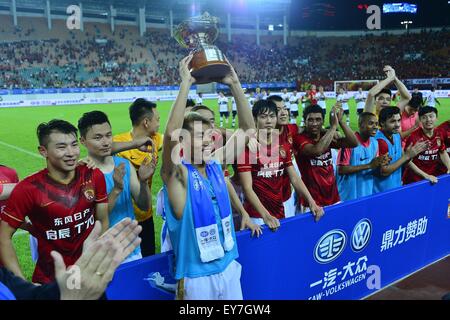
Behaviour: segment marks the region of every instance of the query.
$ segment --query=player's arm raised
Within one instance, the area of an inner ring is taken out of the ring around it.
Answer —
[[[184,183],[186,174],[186,169],[179,163],[174,162],[175,158],[179,159],[180,155],[180,137],[179,132],[183,125],[187,99],[191,87],[195,80],[191,75],[189,71],[189,64],[193,56],[189,55],[181,60],[179,64],[179,72],[181,79],[179,92],[170,112],[166,126],[163,140],[162,159],[161,169],[160,171],[162,180],[167,187],[170,202],[179,206],[173,207],[176,217],[181,220],[185,199],[185,187]]]
[[[408,104],[412,97],[405,85],[404,85],[402,81],[400,81],[395,75],[394,82],[395,85],[399,91],[401,98],[401,100],[397,103],[397,107],[399,108],[401,112],[403,112],[407,104]]]
[[[336,110],[337,116],[337,120],[344,133],[344,137],[338,139],[334,142],[330,145],[334,148],[353,148],[359,145],[358,140],[354,132],[353,131],[346,123],[343,119],[343,110],[339,108],[339,109]]]
[[[181,60],[179,64],[179,71],[181,79],[180,88],[176,99],[170,111],[164,135],[163,142],[161,174],[164,183],[167,184],[170,178],[178,167],[178,163],[174,163],[172,156],[175,147],[179,145],[179,136],[178,132],[183,126],[186,103],[190,89],[195,80],[190,74],[188,66],[193,56],[189,55]]]
[[[254,120],[249,107],[248,109],[248,103],[238,77],[234,69],[227,59],[230,69],[230,71],[220,82],[228,85],[235,99],[239,123],[239,128],[228,140],[224,147],[216,151],[214,157],[221,163],[232,163],[243,151],[249,140],[244,131],[253,130],[251,133],[256,134]]]
[[[251,129],[255,129],[255,125],[254,120],[252,114],[248,105],[247,99],[243,90],[239,79],[236,72],[227,59],[227,62],[230,68],[230,71],[220,82],[229,86],[232,94],[235,99],[237,111],[239,122],[239,127],[245,131]]]
[[[367,112],[375,113],[375,96],[383,89],[388,86],[393,82],[395,77],[395,73],[393,74],[388,72],[392,69],[393,70],[390,66],[385,66],[383,71],[387,74],[387,75],[386,79],[382,80],[368,91],[367,98],[365,104],[364,111]]]

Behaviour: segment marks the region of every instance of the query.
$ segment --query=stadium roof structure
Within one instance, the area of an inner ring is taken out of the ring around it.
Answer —
[[[82,4],[84,13],[106,17],[110,12],[111,6],[115,9],[118,15],[124,17],[135,17],[139,8],[145,8],[147,22],[156,22],[167,21],[169,18],[169,12],[172,11],[173,19],[174,23],[176,24],[191,16],[198,15],[206,11],[215,16],[219,16],[222,26],[226,23],[227,13],[232,15],[233,23],[241,23],[245,25],[254,27],[255,19],[255,14],[260,14],[260,20],[261,24],[278,22],[277,25],[283,21],[283,14],[289,17],[291,0],[224,0],[220,1],[210,0],[140,0],[134,1],[124,0],[0,0],[0,10],[9,10],[12,2],[14,1],[17,7],[19,12],[40,13],[44,13],[47,1],[50,1],[50,5],[52,13],[64,13],[68,6]]]
[[[10,12],[11,3],[16,3],[18,13],[44,14],[47,3],[49,1],[52,15],[65,15],[65,9],[70,5],[82,3],[84,12],[88,18],[108,18],[112,6],[117,13],[117,20],[135,22],[138,9],[145,7],[145,15],[147,23],[164,23],[168,24],[170,11],[172,11],[173,24],[177,24],[190,16],[198,15],[205,11],[220,18],[220,23],[223,28],[227,21],[227,15],[231,14],[231,28],[245,28],[254,29],[256,21],[254,16],[259,15],[260,26],[264,29],[270,24],[274,26],[274,30],[282,30],[284,22],[288,25],[290,30],[365,30],[368,16],[365,9],[369,5],[377,5],[382,8],[384,3],[399,2],[386,0],[373,0],[369,1],[359,0],[134,0],[6,0],[0,0],[0,11],[4,14]],[[394,14],[382,14],[382,29],[396,29],[403,27],[399,24],[405,19],[413,21],[411,28],[441,27],[450,25],[450,0],[404,0],[417,6],[417,14],[406,13]]]

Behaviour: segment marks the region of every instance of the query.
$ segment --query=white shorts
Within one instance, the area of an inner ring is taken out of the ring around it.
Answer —
[[[161,242],[160,240],[161,246],[161,253],[169,251],[173,249],[171,242],[169,233],[166,225],[166,221],[164,220],[161,231]]]
[[[242,266],[234,259],[223,272],[208,276],[192,278],[184,277],[184,300],[243,300],[243,298],[240,280],[241,276]],[[176,296],[178,297],[178,291]]]

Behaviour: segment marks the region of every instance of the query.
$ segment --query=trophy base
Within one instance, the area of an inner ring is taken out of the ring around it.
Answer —
[[[196,80],[196,84],[203,84],[218,81],[224,78],[230,71],[230,67],[226,62],[224,57],[220,50],[213,46],[204,46],[200,51],[195,52],[193,58],[191,62],[191,74]]]
[[[218,81],[222,79],[229,73],[230,69],[227,63],[212,63],[191,71],[191,75],[196,79],[196,84],[202,84],[214,82]]]

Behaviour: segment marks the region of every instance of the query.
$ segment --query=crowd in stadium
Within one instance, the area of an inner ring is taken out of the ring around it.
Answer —
[[[47,167],[19,182],[14,168],[0,167],[1,222],[0,227],[0,261],[9,271],[3,271],[15,296],[21,298],[74,298],[64,287],[65,266],[75,264],[86,268],[89,281],[99,284],[88,297],[99,299],[120,262],[132,261],[155,254],[155,238],[152,204],[156,204],[156,212],[165,218],[161,250],[174,250],[176,287],[172,289],[179,299],[242,299],[240,281],[241,267],[238,263],[235,230],[249,228],[255,236],[261,236],[261,224],[273,230],[280,229],[280,220],[299,214],[310,214],[319,222],[324,213],[324,207],[385,191],[421,180],[439,183],[437,177],[450,172],[450,120],[436,128],[438,112],[434,105],[440,102],[431,94],[425,102],[420,92],[410,92],[397,76],[396,70],[388,66],[372,75],[381,75],[382,80],[365,94],[353,97],[363,106],[359,113],[358,131],[354,132],[348,125],[348,101],[351,97],[342,89],[329,115],[330,127],[324,128],[326,102],[322,89],[313,87],[303,96],[285,92],[281,96],[265,95],[258,90],[250,96],[245,94],[238,76],[232,67],[230,73],[220,81],[229,87],[234,97],[233,116],[238,118],[239,129],[233,130],[215,127],[216,114],[198,99],[196,104],[188,99],[190,87],[196,82],[187,68],[192,56],[181,59],[176,69],[180,90],[171,110],[164,134],[159,133],[160,119],[157,104],[139,98],[129,108],[131,131],[114,136],[107,115],[99,110],[80,115],[77,127],[63,120],[54,120],[38,125],[39,152],[47,161]],[[32,246],[38,259],[32,281],[44,286],[24,285],[23,276],[11,238],[18,228],[28,230],[37,245]],[[165,186],[156,199],[151,196],[152,179],[159,157],[161,162],[161,177]],[[221,94],[218,101],[221,123],[228,121],[229,113],[228,98]],[[79,164],[80,150],[78,131],[81,145],[87,149],[88,157]],[[398,88],[399,101],[394,101],[389,86]],[[304,126],[298,126],[299,107],[301,103]],[[222,163],[233,165],[233,177]],[[98,237],[101,232],[106,232],[109,242]],[[227,143],[236,144],[237,155]],[[185,130],[177,140],[180,128]]]
[[[167,30],[148,29],[144,37],[139,37],[135,27],[120,28],[113,34],[103,25],[88,25],[86,33],[71,32],[70,36],[56,37],[44,27],[23,28],[15,31],[0,30],[0,34],[5,35],[6,40],[0,44],[0,69],[4,75],[0,82],[0,88],[75,87],[163,85],[172,85],[177,83],[177,61],[187,53],[170,35]],[[448,77],[450,68],[447,50],[441,49],[450,46],[450,33],[445,29],[441,31],[426,31],[419,33],[396,35],[337,37],[289,37],[287,46],[283,45],[281,36],[261,37],[261,45],[257,46],[254,36],[233,36],[231,42],[227,42],[225,36],[221,35],[216,44],[236,67],[243,83],[255,83],[271,81],[296,81],[300,83],[322,83],[327,91],[332,89],[332,80],[373,79],[379,65],[394,64],[405,79],[412,78]],[[377,65],[366,63],[377,59]]]

